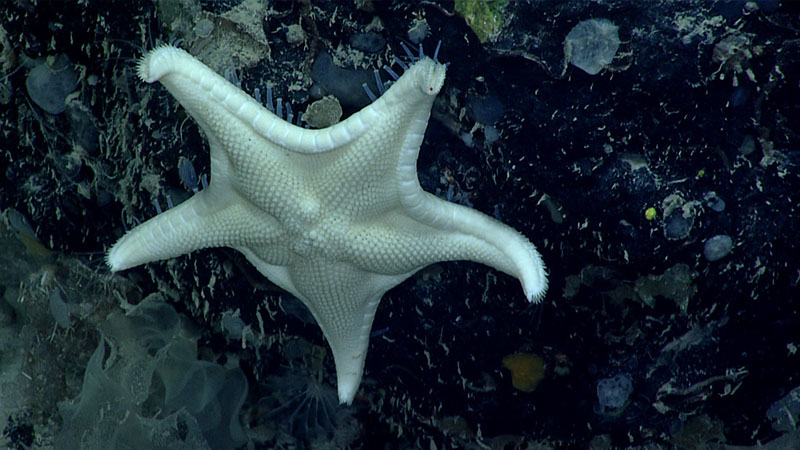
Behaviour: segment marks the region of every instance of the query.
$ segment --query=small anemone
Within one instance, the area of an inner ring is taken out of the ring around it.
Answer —
[[[344,408],[339,405],[337,393],[335,388],[314,376],[298,372],[290,372],[269,377],[267,382],[273,394],[260,400],[261,406],[268,411],[271,418],[278,421],[281,427],[288,433],[297,437],[303,437],[309,442],[321,439],[327,440],[333,437],[343,417]]]

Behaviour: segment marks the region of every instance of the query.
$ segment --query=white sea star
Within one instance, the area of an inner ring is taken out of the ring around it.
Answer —
[[[175,257],[201,248],[227,246],[239,250],[265,277],[302,300],[315,317],[331,347],[337,371],[339,401],[352,403],[362,376],[374,314],[384,293],[427,265],[440,261],[469,260],[484,263],[519,279],[528,301],[538,301],[547,289],[545,268],[533,244],[519,232],[476,210],[442,200],[420,189],[415,166],[433,103],[445,80],[445,66],[425,56],[412,65],[380,98],[342,122],[322,130],[308,130],[287,123],[183,50],[164,45],[148,53],[139,63],[139,75],[146,83],[160,81],[196,120],[209,140],[211,180],[207,188],[187,201],[132,229],[111,248],[106,261],[114,272],[152,261]]]

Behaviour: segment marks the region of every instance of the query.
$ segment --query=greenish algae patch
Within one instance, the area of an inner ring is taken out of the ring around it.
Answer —
[[[455,0],[455,12],[462,16],[481,42],[492,41],[499,35],[503,25],[506,10],[509,0]]]

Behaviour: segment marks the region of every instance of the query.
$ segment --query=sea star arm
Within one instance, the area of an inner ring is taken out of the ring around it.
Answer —
[[[340,402],[350,404],[354,398],[362,377],[374,316],[379,303],[385,292],[400,283],[413,273],[393,275],[382,275],[360,269],[348,263],[322,260],[315,260],[298,267],[302,270],[292,270],[290,274],[297,285],[304,287],[295,294],[307,305],[314,316],[331,348],[336,369],[338,391]]]
[[[539,301],[546,291],[547,285],[546,270],[541,257],[535,247],[525,236],[503,223],[476,210],[442,200],[422,191],[423,202],[431,203],[424,209],[427,213],[413,216],[406,210],[404,214],[389,214],[376,223],[369,223],[354,230],[349,257],[361,267],[370,268],[381,267],[386,274],[412,273],[430,264],[446,261],[469,260],[487,265],[519,279],[526,297],[530,301]]]
[[[280,229],[275,219],[247,202],[224,202],[217,198],[219,191],[209,188],[195,195],[190,199],[171,209],[155,216],[126,233],[108,252],[106,260],[112,271],[119,271],[150,262],[172,258],[200,249],[213,247],[238,245],[265,246],[273,245],[281,239]]]
[[[247,125],[271,142],[299,153],[321,153],[352,142],[368,130],[378,114],[375,108],[366,108],[334,126],[319,130],[310,130],[288,123],[260,104],[254,99],[185,51],[165,44],[147,53],[138,65],[138,73],[141,79],[149,84],[159,80],[179,102],[199,123],[208,136],[216,134],[225,126],[225,121],[208,121],[208,117],[218,117],[220,112],[209,114],[209,107],[221,108],[226,114]]]
[[[439,230],[443,237],[440,242],[441,252],[448,256],[443,260],[469,260],[485,264],[512,276],[518,279],[522,285],[523,291],[528,301],[537,302],[542,298],[547,288],[546,270],[540,255],[534,245],[521,233],[497,220],[476,210],[452,203],[443,201],[430,194],[423,192],[426,203],[436,204],[436,208],[427,207],[429,213],[417,219]]]

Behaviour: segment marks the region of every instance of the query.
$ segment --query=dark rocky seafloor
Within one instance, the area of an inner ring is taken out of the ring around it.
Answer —
[[[387,2],[363,0],[340,2],[158,0],[154,2],[6,0],[0,11],[0,208],[4,211],[0,259],[0,445],[16,448],[52,448],[65,433],[65,407],[82,392],[85,371],[112,314],[157,295],[186,317],[183,332],[194,337],[199,359],[244,374],[249,388],[239,415],[249,448],[752,448],[800,448],[800,259],[798,201],[800,186],[800,4],[785,0],[670,0]],[[401,42],[421,43],[429,55],[441,40],[440,60],[450,62],[446,83],[435,105],[417,166],[423,189],[497,217],[530,237],[548,265],[550,286],[542,305],[528,305],[516,280],[477,264],[460,262],[432,265],[386,294],[376,316],[362,385],[351,408],[336,406],[334,367],[322,334],[299,303],[263,278],[241,255],[230,249],[208,250],[110,275],[102,254],[130,227],[168,206],[190,197],[181,168],[208,175],[208,148],[195,123],[160,84],[143,84],[135,74],[136,59],[160,42],[180,45],[226,76],[237,76],[246,92],[267,89],[300,111],[326,93],[337,96],[346,116],[370,101],[359,87],[395,55],[404,58]],[[602,17],[605,31],[616,27],[615,52],[593,75],[575,65],[581,47],[571,44],[565,58],[565,39],[579,22]],[[503,358],[515,354],[536,355],[545,372],[515,373],[538,381],[532,393],[515,388]],[[161,419],[160,413],[143,399],[138,414]],[[184,423],[176,439],[194,436]],[[148,399],[165,390],[154,383]]]

